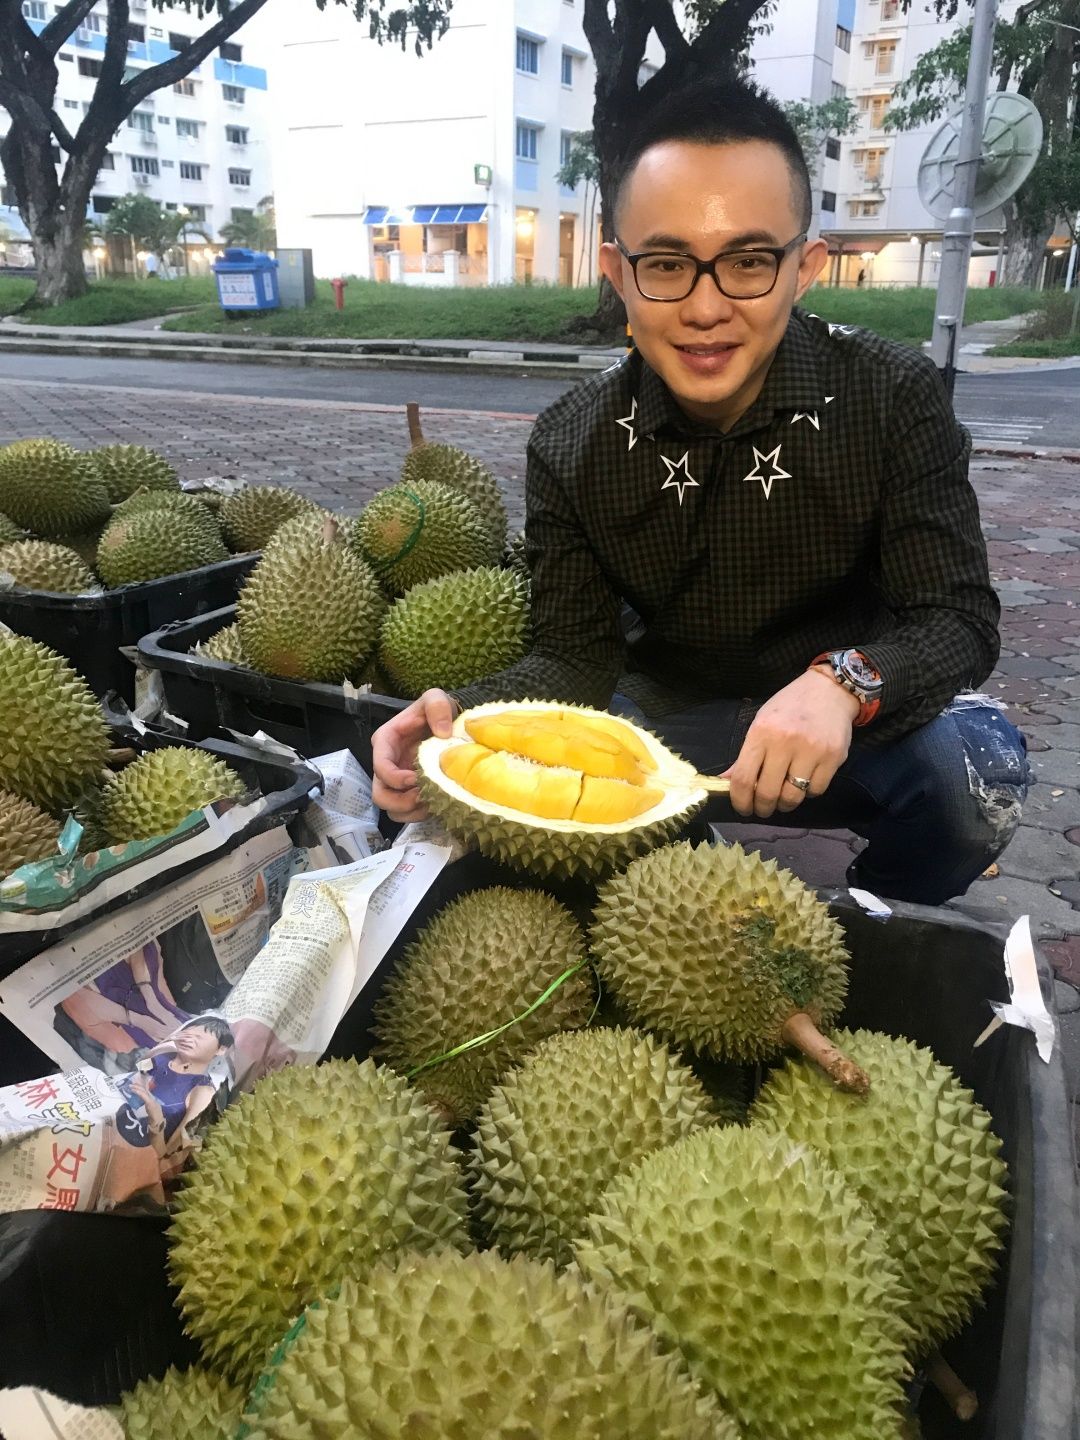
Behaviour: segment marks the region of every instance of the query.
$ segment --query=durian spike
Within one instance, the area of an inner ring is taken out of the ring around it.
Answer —
[[[796,1012],[787,1019],[780,1032],[785,1043],[799,1050],[828,1074],[839,1089],[860,1095],[867,1094],[870,1088],[870,1078],[859,1066],[845,1056],[832,1041],[822,1034],[806,1012]]]
[[[956,1417],[962,1421],[970,1421],[978,1411],[978,1400],[976,1394],[965,1385],[939,1350],[929,1360],[926,1367],[927,1380],[935,1387]]]
[[[421,427],[420,414],[420,405],[416,402],[409,402],[406,406],[407,421],[409,430],[410,439],[414,449],[425,443]]]

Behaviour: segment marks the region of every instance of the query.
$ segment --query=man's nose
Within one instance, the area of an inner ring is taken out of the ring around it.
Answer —
[[[686,323],[705,327],[728,321],[736,311],[731,299],[722,293],[713,274],[701,273],[689,296],[682,303],[680,317]]]

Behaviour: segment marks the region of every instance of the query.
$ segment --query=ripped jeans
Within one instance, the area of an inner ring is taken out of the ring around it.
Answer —
[[[824,795],[806,798],[793,812],[777,812],[765,822],[738,815],[723,796],[709,802],[706,818],[716,823],[765,823],[781,827],[849,829],[869,842],[848,870],[848,882],[889,898],[934,905],[961,894],[1005,848],[1017,828],[1030,777],[1024,737],[985,696],[959,695],[936,719],[881,749],[866,745],[856,730],[852,748]],[[718,773],[735,760],[757,708],[757,702],[733,700],[712,701],[666,717],[647,718],[632,701],[616,694],[610,709],[638,719],[703,772]]]

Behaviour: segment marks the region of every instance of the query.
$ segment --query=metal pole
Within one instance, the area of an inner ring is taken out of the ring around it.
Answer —
[[[997,0],[975,0],[971,47],[958,152],[954,173],[953,206],[943,229],[941,262],[931,349],[932,357],[941,370],[950,397],[955,383],[954,353],[963,318],[969,265],[974,233],[974,196],[981,154],[985,103],[991,64]]]
[[[1072,289],[1075,283],[1078,246],[1075,240],[1071,244],[1064,290],[1068,291]],[[1080,216],[1078,214],[1076,224],[1080,227]]]

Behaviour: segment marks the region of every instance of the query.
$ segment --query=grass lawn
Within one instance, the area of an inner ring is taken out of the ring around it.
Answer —
[[[1080,333],[1072,336],[1058,339],[1030,340],[1019,339],[1014,342],[995,347],[988,352],[991,356],[1008,356],[1055,359],[1080,355]]]
[[[27,279],[5,275],[0,277],[0,316],[5,316],[13,312],[27,300],[35,288],[35,282],[31,279]]]
[[[113,325],[162,315],[174,308],[204,304],[215,295],[213,277],[181,277],[176,279],[147,281],[107,280],[92,283],[88,292],[83,296],[53,307],[28,307],[20,317],[33,324],[84,326]],[[32,282],[21,281],[12,282],[32,289]],[[3,308],[4,291],[0,288],[0,312]]]
[[[1034,313],[1018,339],[994,348],[990,353],[994,355],[1042,358],[1063,358],[1080,354],[1080,308],[1077,291],[1049,290],[1040,293]]]

